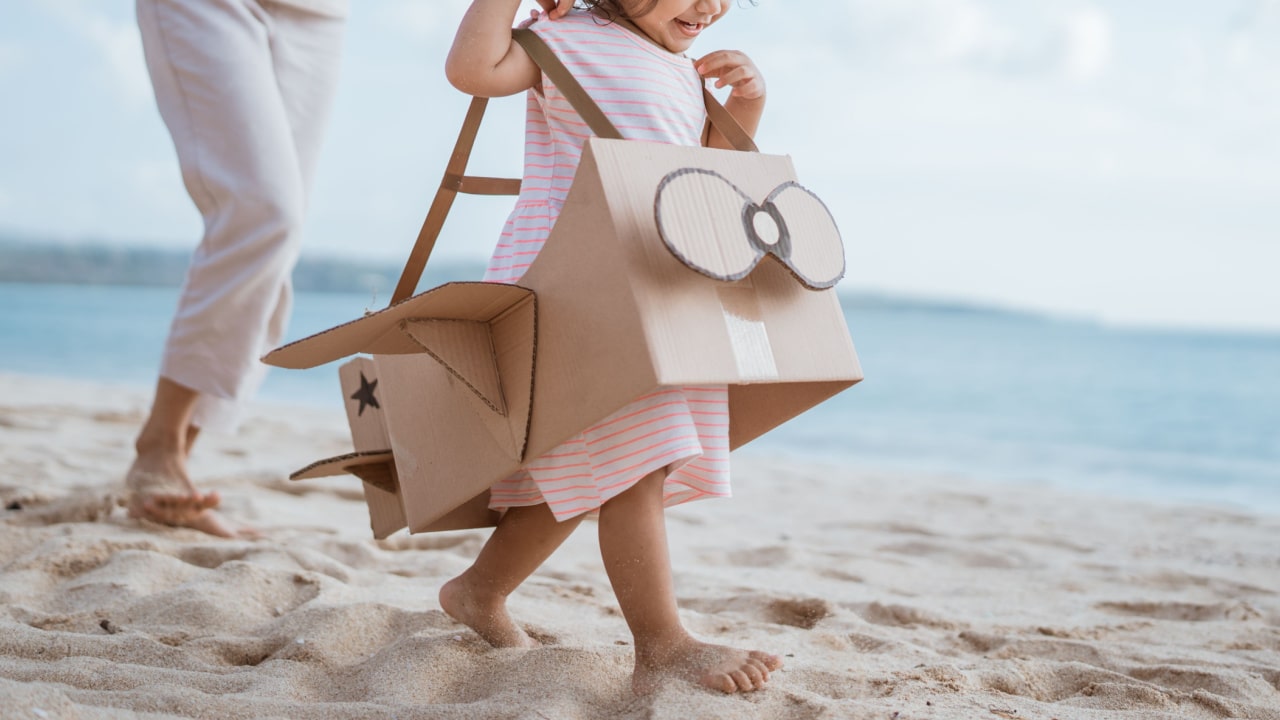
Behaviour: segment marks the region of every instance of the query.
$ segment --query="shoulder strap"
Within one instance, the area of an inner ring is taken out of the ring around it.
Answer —
[[[613,139],[623,139],[621,134],[562,62],[538,35],[527,27],[513,30],[513,37],[546,75],[552,80],[572,106],[598,137]],[[750,136],[708,89],[703,87],[703,96],[709,122],[738,150],[748,152],[758,152],[758,148]],[[636,32],[641,32],[628,23],[614,20]]]
[[[391,306],[410,297],[414,292],[453,202],[459,192],[483,195],[519,195],[521,180],[467,176],[464,174],[487,104],[487,99],[477,97],[472,100],[461,130],[440,185],[430,207],[390,301]]]
[[[390,300],[391,306],[410,297],[415,290],[457,193],[487,195],[519,195],[521,180],[466,176],[465,171],[487,104],[487,99],[477,97],[472,100],[444,175]],[[538,35],[527,28],[513,30],[513,37],[560,90],[575,110],[599,138],[624,139],[617,129],[571,73]],[[703,91],[709,121],[738,150],[749,152],[759,151],[752,138],[705,87]]]
[[[557,56],[536,33],[527,28],[519,28],[512,31],[513,39],[521,46],[547,77],[549,77],[579,115],[588,125],[596,136],[608,139],[624,139],[622,135]]]
[[[753,139],[731,114],[705,86],[703,90],[704,100],[710,124],[715,127],[736,150],[747,152],[758,152],[758,148]]]

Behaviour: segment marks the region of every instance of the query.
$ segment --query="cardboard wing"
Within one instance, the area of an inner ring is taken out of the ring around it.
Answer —
[[[437,422],[449,422],[451,414],[465,414],[471,430],[487,434],[508,462],[518,463],[524,458],[530,417],[537,307],[533,293],[522,287],[489,283],[450,283],[420,294],[391,307],[277,349],[263,359],[267,363],[290,368],[312,367],[360,352],[374,353],[374,359],[358,358],[339,369],[356,452],[316,462],[290,475],[295,480],[349,473],[362,478],[374,536],[382,538],[409,524],[404,498],[449,509],[414,527],[416,532],[492,525],[497,515],[487,510],[487,498],[459,497],[452,483],[421,481],[422,471],[413,471],[416,482],[404,483],[397,458],[414,452],[402,448],[414,438],[407,425],[388,420],[391,413],[413,412],[417,406],[438,410]],[[407,372],[411,379],[387,382],[383,376]],[[419,376],[441,380],[439,388],[413,379]]]
[[[780,156],[593,138],[587,142],[571,191],[546,244],[518,286],[459,282],[430,290],[394,306],[274,351],[265,361],[285,367],[309,367],[357,352],[371,353],[366,375],[376,377],[387,447],[356,450],[390,450],[392,472],[373,470],[359,457],[334,458],[304,473],[351,471],[366,478],[366,495],[385,491],[400,502],[403,517],[369,503],[376,536],[405,524],[412,532],[493,524],[485,508],[488,487],[659,386],[728,384],[730,446],[735,449],[863,378],[833,286],[845,270],[840,235],[825,205],[797,182],[790,160]],[[353,380],[344,380],[350,416],[360,399]]]
[[[518,462],[523,459],[527,440],[532,388],[537,304],[533,292],[518,286],[487,283],[450,283],[416,296],[394,306],[277,349],[264,358],[266,363],[289,368],[312,367],[360,352],[389,357],[403,356],[398,365],[406,368],[430,363],[448,375],[449,382],[479,418],[502,452]],[[416,394],[411,387],[400,387],[398,392]],[[429,397],[415,398],[431,405]]]

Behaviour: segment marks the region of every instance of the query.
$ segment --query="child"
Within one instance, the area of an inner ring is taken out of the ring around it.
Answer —
[[[775,655],[702,643],[685,631],[678,616],[665,532],[663,507],[698,498],[728,495],[727,390],[721,387],[668,387],[636,401],[492,487],[490,506],[505,513],[473,565],[439,591],[442,609],[496,647],[529,647],[538,644],[507,614],[506,599],[568,536],[588,512],[598,511],[599,541],[608,576],[635,642],[634,691],[648,693],[666,676],[681,677],[727,693],[760,689],[782,662]],[[683,55],[702,31],[726,14],[731,0],[592,0],[573,8],[571,0],[539,0],[547,12],[529,25],[570,70],[626,138],[694,146],[702,144],[706,117],[702,90],[704,78],[717,78],[716,87],[733,86],[726,106],[748,133],[754,134],[766,100],[763,79],[743,53],[719,50],[695,62]],[[447,61],[447,77],[461,91],[484,98],[528,92],[525,171],[520,195],[484,279],[514,284],[531,264],[559,214],[590,130],[509,33],[521,0],[474,0],[461,24]],[[707,144],[728,149],[728,143],[712,129]]]

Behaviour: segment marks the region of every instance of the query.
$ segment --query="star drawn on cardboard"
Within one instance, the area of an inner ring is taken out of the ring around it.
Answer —
[[[380,409],[380,405],[374,393],[378,384],[378,380],[368,381],[364,374],[360,373],[360,389],[350,396],[350,399],[359,401],[358,416],[362,416],[364,410],[367,406],[371,406],[376,409]]]

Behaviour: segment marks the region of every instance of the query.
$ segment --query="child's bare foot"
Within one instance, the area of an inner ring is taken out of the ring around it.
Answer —
[[[531,637],[512,619],[507,611],[505,597],[479,590],[469,581],[465,573],[445,583],[439,593],[439,602],[443,610],[455,620],[469,627],[495,648],[538,647],[539,643]]]
[[[684,679],[724,693],[747,692],[762,689],[769,679],[769,673],[782,667],[782,660],[776,656],[759,651],[749,651],[701,642],[688,635],[676,642],[652,643],[650,647],[642,647],[637,643],[635,667],[633,675],[633,691],[639,695],[651,693],[664,678],[673,677]]]

